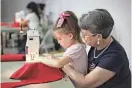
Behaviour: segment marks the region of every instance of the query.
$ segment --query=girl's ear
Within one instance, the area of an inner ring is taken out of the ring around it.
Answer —
[[[71,33],[69,35],[70,37],[70,41],[73,37],[73,34]]]

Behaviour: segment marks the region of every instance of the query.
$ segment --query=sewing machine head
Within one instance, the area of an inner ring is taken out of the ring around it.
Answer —
[[[39,34],[38,30],[28,30],[27,32],[27,36],[26,49],[26,60],[31,60],[35,59],[39,57],[39,49],[40,45]]]

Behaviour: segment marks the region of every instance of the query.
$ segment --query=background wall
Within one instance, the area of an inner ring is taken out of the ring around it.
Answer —
[[[13,20],[13,19],[15,12],[17,12],[21,10],[23,10],[27,11],[26,8],[27,4],[32,1],[34,1],[39,3],[43,3],[46,1],[44,0],[2,0],[1,3],[2,1],[1,6],[1,21],[4,22],[12,22]]]
[[[70,10],[74,12],[78,17],[79,18],[83,13],[87,13],[90,9],[91,10],[98,8],[104,8],[108,10],[110,12],[114,19],[115,23],[114,30],[113,29],[113,34],[120,43],[122,44],[126,51],[130,61],[131,57],[132,59],[131,52],[131,18],[131,0],[2,0],[2,11],[1,16],[2,16],[1,20],[4,21],[12,21],[13,19],[14,13],[23,9],[25,10],[27,3],[31,1],[42,2],[46,3],[46,8],[45,13],[47,16],[50,12],[51,15],[50,20],[51,18],[53,22],[55,22],[57,18],[59,13],[66,10]]]

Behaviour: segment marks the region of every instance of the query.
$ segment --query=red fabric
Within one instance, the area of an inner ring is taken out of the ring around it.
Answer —
[[[1,62],[16,61],[25,61],[25,54],[5,54],[1,55]]]
[[[16,27],[21,27],[20,23],[16,22],[11,23],[7,22],[1,22],[1,26],[7,26],[15,28],[15,27],[18,28]],[[28,27],[28,25],[26,24],[24,25],[22,26],[24,27]]]
[[[18,23],[14,22],[11,26],[12,27],[20,27],[20,23]]]
[[[1,83],[1,88],[12,88],[19,87],[20,86],[29,84],[30,83],[20,82],[7,82],[5,83]]]
[[[16,27],[20,27],[20,23],[15,22],[13,23],[5,22],[1,22],[1,26],[5,26]]]
[[[17,79],[22,81],[20,82],[16,82],[2,83],[3,88],[11,88],[15,87],[22,86],[30,84],[42,83],[54,81],[58,80],[62,78],[63,78],[63,73],[57,68],[53,68],[45,65],[41,63],[25,63],[23,66],[14,73],[12,74],[10,78],[13,79]]]
[[[21,27],[21,23],[15,22],[11,24],[11,27]],[[23,27],[28,27],[28,25],[26,24],[22,26]]]
[[[11,23],[7,22],[1,22],[1,26],[11,26]]]

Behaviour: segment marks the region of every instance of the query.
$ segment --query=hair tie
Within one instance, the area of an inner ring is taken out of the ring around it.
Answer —
[[[57,28],[62,26],[62,25],[64,21],[64,19],[67,19],[65,18],[71,15],[67,13],[65,13],[64,12],[60,14],[59,19],[57,23]]]

